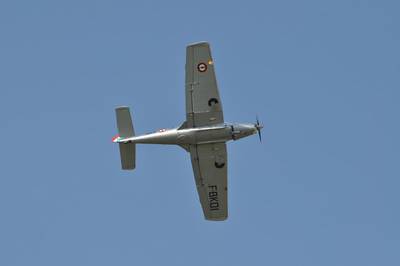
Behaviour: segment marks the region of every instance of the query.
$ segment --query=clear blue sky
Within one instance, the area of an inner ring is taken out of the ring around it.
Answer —
[[[0,265],[69,265],[303,265],[308,266],[353,265],[400,265],[399,161],[400,155],[400,106],[400,25],[398,1],[239,1],[206,1],[2,1],[0,5],[0,188]],[[188,154],[180,148],[165,146],[138,146],[135,172],[121,172],[117,146],[110,142],[116,132],[114,108],[120,104],[132,107],[136,132],[142,133],[165,127],[177,127],[184,119],[184,79],[185,45],[197,41],[207,41],[211,43],[226,121],[253,122],[257,113],[265,126],[261,146],[256,136],[229,144],[230,218],[225,222],[208,222],[203,219]]]

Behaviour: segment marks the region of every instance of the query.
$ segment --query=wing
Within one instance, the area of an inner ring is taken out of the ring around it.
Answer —
[[[214,67],[209,44],[205,42],[201,42],[187,46],[186,57],[186,78],[185,82],[186,106],[186,118],[188,127],[198,127],[224,123],[221,101],[219,95],[214,68]]]
[[[226,143],[213,143],[211,144],[190,145],[190,150],[191,158],[197,189],[205,218],[208,220],[226,220],[228,215],[227,186],[227,158]]]

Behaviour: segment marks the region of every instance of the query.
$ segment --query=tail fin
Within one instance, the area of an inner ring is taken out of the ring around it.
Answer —
[[[129,108],[124,106],[116,108],[117,128],[118,126],[119,135],[122,139],[127,138],[133,137],[135,135]],[[131,170],[135,169],[136,148],[134,143],[130,142],[125,143],[121,142],[119,145],[120,154],[121,162],[122,169],[127,170]]]

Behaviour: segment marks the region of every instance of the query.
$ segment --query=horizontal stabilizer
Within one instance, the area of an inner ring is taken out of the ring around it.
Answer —
[[[116,108],[117,124],[119,135],[122,138],[128,138],[134,136],[134,131],[131,117],[129,107],[128,107],[122,106],[124,107],[120,107]]]
[[[127,107],[116,107],[116,113],[117,125],[119,133],[118,137],[113,139],[114,142],[118,142],[119,139],[123,139],[133,137],[135,134],[133,126],[129,108]],[[134,143],[129,142],[125,143],[119,143],[120,156],[122,169],[127,170],[133,170],[135,167],[136,151],[136,147]]]
[[[123,170],[131,170],[135,169],[136,146],[134,143],[119,143],[120,156],[121,160],[121,166]]]

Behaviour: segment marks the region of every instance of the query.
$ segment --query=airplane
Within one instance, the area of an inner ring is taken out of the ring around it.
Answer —
[[[205,220],[222,221],[227,219],[228,215],[227,165],[228,167],[226,141],[237,140],[257,133],[261,142],[261,131],[263,127],[256,118],[256,124],[240,123],[224,123],[222,103],[219,94],[210,46],[206,41],[187,45],[186,52],[185,83],[186,109],[186,121],[176,128],[172,129],[163,129],[153,133],[136,136],[132,122],[129,107],[123,106],[116,108],[117,127],[119,134],[111,140],[119,145],[121,165],[123,170],[133,170],[136,166],[136,144],[161,144],[178,145],[184,149],[190,154],[197,190]]]

